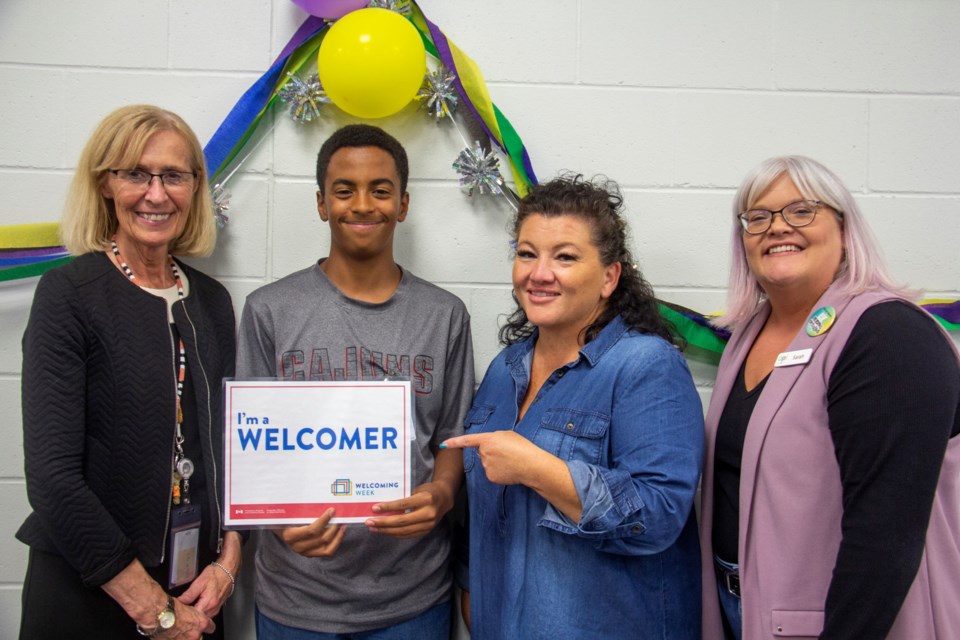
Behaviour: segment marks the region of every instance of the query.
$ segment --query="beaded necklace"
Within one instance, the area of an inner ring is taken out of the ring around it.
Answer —
[[[175,467],[172,490],[172,499],[174,504],[179,504],[181,500],[181,492],[185,503],[189,503],[189,478],[193,471],[193,463],[184,454],[182,445],[184,441],[181,426],[183,421],[182,404],[182,397],[186,368],[185,346],[182,338],[179,338],[179,362],[177,378],[177,426],[175,442]],[[121,255],[114,236],[111,240],[111,249],[121,268],[130,281],[135,282],[136,277]],[[176,263],[168,253],[168,259],[172,274],[177,287],[178,299],[183,300],[185,296],[183,284]],[[184,483],[182,492],[180,483],[182,479]]]

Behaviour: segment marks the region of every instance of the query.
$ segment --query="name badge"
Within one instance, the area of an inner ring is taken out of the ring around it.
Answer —
[[[170,542],[169,559],[170,563],[169,582],[169,589],[191,582],[198,574],[198,555],[201,520],[200,506],[191,504],[185,504],[173,508],[171,512],[170,525]]]
[[[780,353],[775,362],[775,367],[784,367],[805,364],[810,361],[813,349],[810,348],[800,350]]]

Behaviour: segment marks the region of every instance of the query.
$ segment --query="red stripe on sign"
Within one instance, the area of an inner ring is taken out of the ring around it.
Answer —
[[[386,512],[377,514],[372,511],[372,506],[379,502],[363,502],[361,503],[302,503],[280,504],[235,504],[231,506],[231,517],[236,520],[248,519],[279,518],[317,518],[324,514],[328,508],[335,508],[335,517],[357,517],[390,515]]]

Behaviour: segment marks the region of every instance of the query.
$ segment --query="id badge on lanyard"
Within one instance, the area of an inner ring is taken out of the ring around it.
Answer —
[[[172,507],[170,526],[170,547],[167,555],[170,561],[169,583],[168,588],[173,588],[190,582],[197,576],[201,515],[200,506],[195,504],[184,504]]]

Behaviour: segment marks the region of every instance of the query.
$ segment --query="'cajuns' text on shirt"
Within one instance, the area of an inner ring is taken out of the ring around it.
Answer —
[[[285,381],[352,381],[381,380],[385,377],[406,377],[412,381],[415,393],[420,394],[429,394],[433,389],[433,378],[434,362],[433,357],[426,355],[407,355],[387,354],[370,350],[364,347],[351,346],[345,349],[341,360],[333,361],[327,348],[316,347],[309,350],[298,349],[284,351],[280,357],[280,367],[281,379]]]

